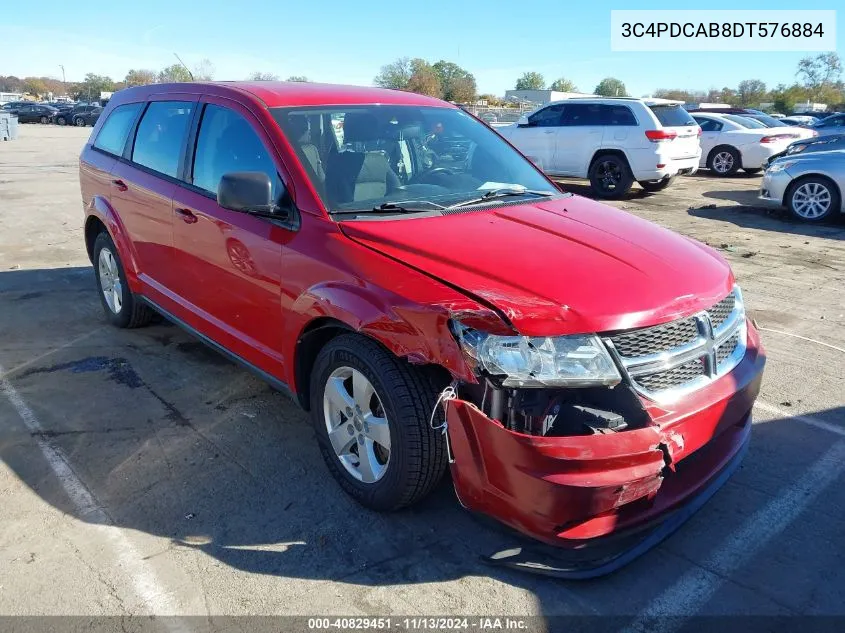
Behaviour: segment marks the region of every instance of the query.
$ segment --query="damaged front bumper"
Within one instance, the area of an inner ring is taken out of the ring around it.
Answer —
[[[745,358],[729,373],[671,406],[646,405],[651,423],[644,427],[608,434],[565,437],[534,436],[510,431],[466,400],[451,400],[446,413],[453,459],[452,474],[457,494],[464,507],[495,519],[537,541],[556,547],[543,549],[536,544],[522,544],[488,559],[492,562],[564,577],[583,578],[607,574],[651,548],[678,527],[723,484],[740,462],[750,438],[752,405],[759,391],[765,359],[755,329],[750,327]]]

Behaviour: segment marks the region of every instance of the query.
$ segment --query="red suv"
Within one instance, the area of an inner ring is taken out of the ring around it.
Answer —
[[[158,312],[291,394],[311,416],[325,463],[342,488],[368,508],[388,511],[414,503],[431,491],[448,467],[461,503],[559,549],[558,563],[542,563],[560,575],[596,575],[617,567],[659,540],[708,498],[737,465],[750,438],[752,405],[760,386],[764,355],[728,264],[712,249],[613,208],[561,191],[498,134],[462,110],[442,101],[405,92],[303,83],[159,84],[120,91],[109,101],[81,155],[80,176],[85,214],[85,239],[107,318],[118,327],[139,327]],[[506,564],[524,564],[524,553],[498,559]]]

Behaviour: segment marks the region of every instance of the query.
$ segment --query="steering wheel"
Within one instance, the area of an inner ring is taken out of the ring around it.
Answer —
[[[426,171],[424,175],[430,175],[434,174],[441,173],[449,175],[454,175],[455,173],[453,169],[446,167],[436,167],[432,169],[427,171]]]

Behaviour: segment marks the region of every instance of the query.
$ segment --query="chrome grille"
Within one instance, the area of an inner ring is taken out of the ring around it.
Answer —
[[[714,330],[718,330],[731,314],[735,308],[736,302],[736,296],[732,293],[707,310],[709,316]]]
[[[703,374],[705,370],[705,363],[702,357],[665,371],[638,377],[636,382],[642,387],[650,392],[657,392],[668,389],[677,387],[687,383],[697,378]]]
[[[710,308],[691,317],[656,326],[611,335],[604,340],[625,372],[626,377],[638,392],[657,401],[668,400],[702,386],[733,369],[744,356],[746,343],[745,313],[740,290],[736,286],[729,295]]]
[[[644,356],[673,349],[682,345],[695,341],[699,334],[696,322],[692,319],[686,319],[618,335],[612,338],[615,347],[620,355],[631,358]]]

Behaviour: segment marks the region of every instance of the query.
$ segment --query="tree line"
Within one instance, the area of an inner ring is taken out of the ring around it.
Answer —
[[[690,102],[716,102],[756,108],[765,103],[773,104],[770,109],[784,113],[791,113],[795,106],[803,102],[825,103],[833,109],[845,108],[845,85],[841,80],[842,62],[838,54],[830,52],[803,58],[796,68],[796,81],[769,88],[759,79],[745,79],[734,88],[726,87],[704,91],[675,88],[658,88],[651,96]],[[36,97],[66,94],[78,100],[99,98],[100,92],[111,92],[127,87],[157,83],[211,80],[214,76],[214,65],[206,58],[191,70],[180,64],[174,64],[158,71],[131,68],[122,81],[114,81],[111,77],[88,73],[83,81],[67,83],[48,77],[30,77],[0,76],[0,92],[24,92]],[[490,94],[478,94],[476,79],[472,73],[453,62],[442,60],[433,63],[421,58],[403,57],[381,67],[373,81],[377,86],[419,93],[459,103],[470,103],[483,98],[490,106],[505,103],[502,97]],[[518,90],[551,90],[563,92],[579,92],[578,86],[564,76],[547,83],[543,75],[537,72],[526,72],[515,80],[514,88]],[[605,77],[595,87],[591,93],[604,96],[630,96],[625,85],[619,78]],[[275,81],[281,78],[273,73],[254,72],[245,78],[254,81]],[[310,81],[306,76],[289,76],[286,81]]]

